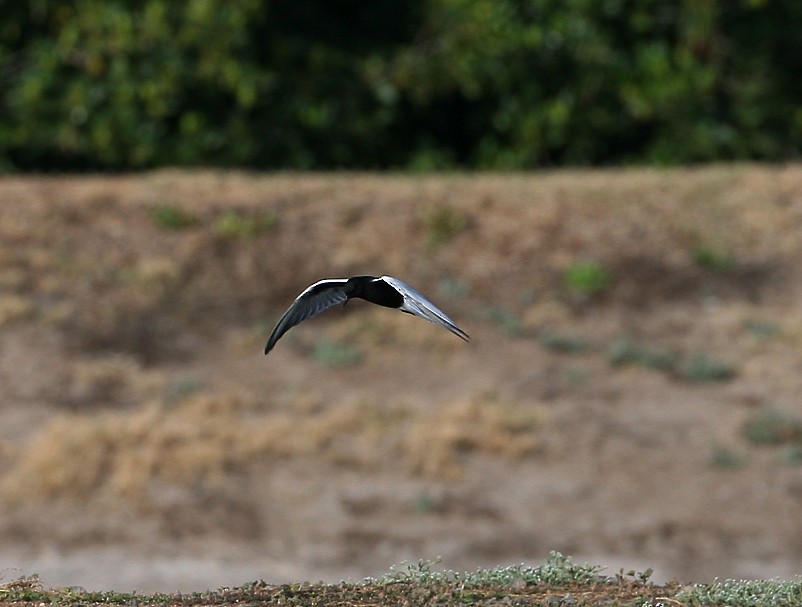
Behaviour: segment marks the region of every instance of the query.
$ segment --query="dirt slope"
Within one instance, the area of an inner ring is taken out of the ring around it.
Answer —
[[[15,568],[6,577],[40,572],[48,583],[121,590],[199,590],[261,578],[273,582],[379,575],[396,562],[441,556],[450,570],[538,560],[553,549],[612,567],[656,567],[657,578],[699,582],[721,577],[789,576],[802,568],[802,306],[802,167],[730,166],[691,170],[573,171],[524,175],[380,176],[160,172],[134,176],[77,178],[5,177],[0,187],[0,568]],[[273,322],[298,292],[319,277],[389,273],[411,282],[444,308],[474,338],[469,345],[418,319],[356,302],[293,329],[267,358],[260,352]]]

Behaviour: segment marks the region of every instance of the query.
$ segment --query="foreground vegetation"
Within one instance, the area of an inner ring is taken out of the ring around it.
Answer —
[[[678,606],[781,607],[799,605],[802,600],[802,581],[731,581],[682,587],[677,581],[662,585],[650,582],[651,571],[619,573],[613,576],[601,575],[599,566],[576,564],[569,558],[553,551],[544,564],[534,567],[520,565],[465,573],[450,571],[432,571],[430,562],[422,561],[413,565],[407,564],[405,571],[394,570],[380,578],[334,584],[306,583],[274,585],[260,581],[233,588],[188,594],[168,594],[140,595],[133,593],[93,592],[72,588],[46,590],[36,577],[22,579],[0,586],[0,604],[127,605],[221,605],[248,604],[279,605],[489,605],[604,606]]]

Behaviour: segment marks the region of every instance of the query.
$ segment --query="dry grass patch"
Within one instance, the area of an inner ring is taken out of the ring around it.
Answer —
[[[146,502],[149,484],[154,483],[187,486],[215,487],[223,483],[225,476],[259,457],[299,456],[323,451],[332,437],[345,435],[359,427],[358,409],[351,407],[338,408],[304,417],[278,412],[259,413],[262,403],[237,396],[213,396],[200,394],[190,396],[169,407],[153,402],[134,411],[101,413],[93,416],[65,415],[55,418],[26,446],[15,456],[16,463],[0,483],[7,500],[52,499],[57,497],[84,498],[89,495],[112,494]]]
[[[168,406],[154,402],[135,410],[98,413],[91,416],[73,414],[56,417],[27,444],[10,454],[11,465],[0,483],[5,501],[13,503],[61,498],[85,499],[89,496],[125,497],[128,504],[152,505],[149,493],[152,486],[204,487],[213,490],[223,486],[227,478],[243,472],[254,462],[270,462],[280,458],[314,456],[332,465],[368,469],[401,459],[414,474],[451,478],[459,475],[464,457],[470,453],[484,453],[517,460],[535,452],[540,445],[539,432],[545,421],[542,412],[529,406],[488,398],[450,403],[413,412],[408,406],[382,407],[357,402],[322,408],[306,406],[287,411],[272,410],[269,403],[239,396],[195,394]]]
[[[31,316],[35,310],[35,306],[29,299],[13,294],[0,294],[0,327],[1,327],[14,321],[23,319]]]
[[[512,460],[518,460],[537,452],[542,445],[540,431],[546,422],[546,415],[540,408],[488,397],[482,397],[470,400],[462,400],[439,407],[436,411],[413,422],[414,426],[407,434],[406,446],[406,457],[415,473],[432,477],[456,478],[462,474],[463,455],[473,452],[499,455]]]
[[[68,384],[63,391],[61,398],[67,404],[77,408],[89,406],[112,407],[118,408],[153,398],[163,392],[166,382],[164,374],[158,370],[146,369],[133,357],[119,354],[102,357],[75,360],[69,369]]]

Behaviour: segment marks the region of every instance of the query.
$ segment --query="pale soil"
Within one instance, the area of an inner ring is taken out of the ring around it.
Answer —
[[[802,431],[793,424],[802,417],[802,167],[735,166],[671,171],[646,170],[431,177],[160,172],[138,176],[71,178],[5,177],[0,182],[0,562],[4,580],[39,572],[46,584],[147,591],[199,590],[261,578],[271,582],[377,576],[404,560],[439,558],[450,570],[540,561],[553,549],[610,568],[656,568],[658,580],[790,576],[802,570]],[[416,286],[444,308],[474,339],[468,344],[421,320],[354,301],[292,330],[266,358],[261,349],[273,322],[297,293],[319,277],[390,273]],[[601,262],[613,277],[608,291],[591,297],[570,290],[562,278],[567,267],[587,259]],[[610,351],[624,341],[676,357],[672,371],[612,362]],[[681,366],[700,354],[731,367],[735,376],[725,381],[690,381]],[[771,409],[783,423],[766,431],[778,444],[762,445],[748,439],[744,425]],[[153,211],[158,205],[185,209],[195,222],[180,231],[158,226]],[[232,235],[222,226],[230,210],[263,226],[253,234]],[[700,268],[692,253],[700,249],[731,254],[731,267]],[[577,353],[558,349],[568,339],[583,346]]]

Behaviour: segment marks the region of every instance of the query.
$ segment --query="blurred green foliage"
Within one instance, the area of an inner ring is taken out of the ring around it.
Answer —
[[[609,347],[608,360],[613,366],[636,365],[655,370],[670,371],[674,370],[676,363],[676,355],[671,351],[659,348],[640,345],[625,337],[614,341]]]
[[[725,272],[731,270],[735,264],[732,256],[729,251],[703,246],[696,246],[691,251],[692,257],[696,265],[707,270],[718,272]]]
[[[248,239],[256,237],[264,233],[271,231],[277,227],[278,223],[278,217],[274,212],[270,211],[258,210],[248,213],[232,210],[227,210],[218,220],[215,225],[217,234],[225,238],[238,239]]]
[[[686,380],[694,382],[725,381],[732,379],[736,374],[735,370],[730,364],[710,357],[703,353],[698,353],[684,362],[680,367],[679,372],[680,376]]]
[[[325,340],[318,341],[312,353],[313,358],[319,363],[325,366],[337,368],[353,366],[358,364],[364,359],[364,352],[358,348],[347,344]]]
[[[449,241],[465,229],[468,223],[467,218],[462,214],[453,208],[449,207],[434,206],[424,209],[421,213],[421,219],[426,231],[428,244],[429,247],[436,247]]]
[[[151,214],[154,221],[160,228],[167,230],[180,230],[198,225],[199,220],[196,216],[180,207],[170,204],[161,204],[156,206],[151,210]]]
[[[572,164],[681,163],[730,159],[780,160],[798,157],[802,147],[802,3],[792,0],[559,0],[395,0],[357,1],[165,0],[0,0],[0,170],[117,170],[169,165],[206,165],[263,168],[523,168]]]
[[[589,296],[600,294],[608,289],[612,282],[612,275],[601,263],[594,261],[581,261],[571,264],[564,272],[564,282],[569,289],[577,293]]]
[[[764,407],[752,413],[745,422],[743,428],[743,434],[753,445],[778,445],[792,443],[802,445],[802,418],[790,413],[770,407]]]

